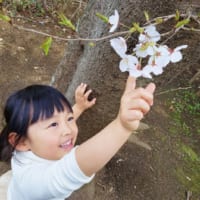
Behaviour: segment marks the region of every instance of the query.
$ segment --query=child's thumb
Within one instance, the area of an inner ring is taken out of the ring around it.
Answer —
[[[133,77],[129,76],[127,79],[125,90],[125,92],[128,92],[133,90],[134,88],[135,90],[136,84],[136,79]]]
[[[145,89],[149,92],[152,93],[154,93],[156,87],[154,83],[151,83],[147,85]]]

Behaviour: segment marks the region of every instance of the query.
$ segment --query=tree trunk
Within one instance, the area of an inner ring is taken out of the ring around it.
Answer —
[[[95,134],[113,119],[117,114],[122,93],[127,75],[126,73],[121,73],[118,66],[119,64],[119,58],[110,46],[109,40],[96,42],[94,47],[91,47],[88,42],[78,41],[72,41],[68,43],[65,52],[65,54],[52,79],[52,85],[56,87],[66,94],[67,98],[73,103],[75,89],[81,82],[85,82],[94,90],[94,94],[97,98],[97,103],[93,108],[87,111],[81,117],[78,122],[79,128],[79,142],[81,142]],[[148,11],[151,17],[151,18],[170,14],[174,13],[177,8],[179,9],[184,7],[187,1],[178,1],[170,0],[143,0],[145,1],[137,0],[102,0],[98,1],[94,0],[90,0],[86,9],[79,23],[78,30],[80,37],[85,38],[97,38],[108,35],[109,26],[96,17],[97,12],[104,14],[106,16],[113,14],[115,9],[119,11],[121,23],[131,26],[132,22],[139,22],[142,24],[145,22],[144,11]],[[88,193],[84,191],[86,199],[94,199],[95,187],[93,183],[92,189],[90,188]],[[126,196],[127,191],[120,191],[121,199],[134,199]],[[132,36],[131,41],[133,45],[138,41]],[[162,79],[155,79],[161,86]],[[142,84],[144,80],[140,79],[138,84]],[[74,199],[82,199],[84,198],[74,197]],[[183,43],[184,39],[179,45]]]

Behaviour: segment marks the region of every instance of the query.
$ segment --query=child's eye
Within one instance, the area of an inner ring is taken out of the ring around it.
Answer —
[[[68,117],[67,121],[73,121],[74,119],[74,117],[70,116],[72,117]]]
[[[47,127],[55,127],[59,124],[56,122],[54,122],[52,123]]]

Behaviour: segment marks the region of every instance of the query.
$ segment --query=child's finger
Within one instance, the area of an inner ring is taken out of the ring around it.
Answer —
[[[83,94],[84,94],[87,86],[87,84],[83,83],[82,83],[80,88],[80,92]]]
[[[145,89],[143,88],[138,88],[134,90],[133,90],[126,94],[128,95],[124,96],[126,98],[122,98],[122,102],[123,100],[128,101],[126,100],[131,99],[131,101],[135,99],[142,99],[146,101],[149,105],[152,105],[153,99],[153,94]]]
[[[131,110],[129,114],[129,119],[127,119],[132,121],[133,120],[140,120],[144,117],[144,113],[142,111],[138,110]]]
[[[76,95],[80,95],[80,96],[84,94],[87,86],[87,84],[81,83],[77,88],[75,92]]]
[[[133,90],[134,88],[135,90],[136,84],[136,79],[133,77],[129,76],[127,79],[125,90],[125,93]]]
[[[143,99],[139,98],[140,99],[135,99],[130,102],[129,103],[128,108],[129,106],[129,110],[139,110],[144,114],[145,114],[150,110],[150,106],[148,102]]]
[[[153,95],[154,91],[155,91],[156,87],[154,83],[151,83],[147,85],[145,89],[146,91]],[[153,98],[149,101],[150,105],[153,105]]]
[[[151,83],[147,85],[145,89],[146,90],[151,93],[153,94],[155,90],[156,87],[154,83]]]
[[[93,106],[96,102],[96,98],[93,98],[90,102],[91,106]]]
[[[91,94],[92,90],[91,89],[87,91],[84,95],[86,98],[87,100],[90,94]]]

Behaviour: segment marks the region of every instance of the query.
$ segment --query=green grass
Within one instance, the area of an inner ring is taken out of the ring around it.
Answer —
[[[195,195],[200,195],[200,157],[193,149],[188,146],[184,145],[181,145],[180,153],[181,151],[183,158],[185,164],[177,169],[176,170],[176,174],[178,178],[178,179],[182,184],[185,187],[186,191],[190,191]]]
[[[197,134],[200,134],[200,97],[198,97],[194,90],[189,89],[191,90],[183,90],[175,93],[173,98],[172,100],[168,102],[169,106],[171,109],[171,114],[172,120],[170,130],[169,128],[170,133],[175,134],[181,134],[185,135],[190,136]]]
[[[171,125],[169,129],[169,132],[174,135],[186,136],[187,137],[188,135],[193,142],[193,137],[196,138],[200,133],[200,98],[194,90],[190,88],[191,89],[185,90],[180,90],[173,93],[173,97],[169,97],[170,100],[166,103],[170,109],[171,119]],[[195,197],[200,195],[200,157],[189,145],[181,144],[178,151],[181,155],[183,162],[175,171],[179,181],[185,189],[185,191],[191,191]]]

